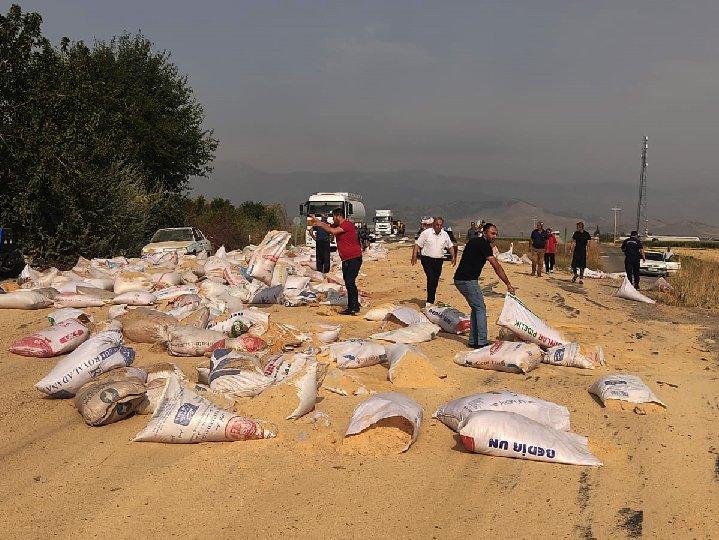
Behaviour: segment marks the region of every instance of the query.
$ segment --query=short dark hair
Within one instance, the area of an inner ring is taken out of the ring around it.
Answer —
[[[345,218],[346,217],[345,212],[343,208],[337,208],[332,211],[332,215],[335,216],[339,216],[343,218]]]
[[[632,231],[631,230],[630,236],[638,236],[638,231],[634,231],[636,230]]]
[[[496,227],[493,223],[489,222],[488,222],[483,225],[482,230],[483,232],[487,232],[491,227]]]

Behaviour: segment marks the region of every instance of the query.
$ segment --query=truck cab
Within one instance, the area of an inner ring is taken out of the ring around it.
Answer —
[[[376,210],[374,220],[374,232],[376,237],[390,235],[393,233],[393,216],[391,210]]]
[[[313,247],[315,246],[315,242],[310,233],[309,220],[309,216],[312,215],[319,217],[324,213],[327,217],[327,221],[331,223],[331,212],[337,208],[342,208],[347,218],[359,228],[364,227],[366,214],[361,195],[347,192],[320,192],[309,196],[307,202],[299,205],[299,210],[300,216],[304,216],[308,218],[305,239],[306,244]],[[336,249],[336,240],[332,236],[331,245],[331,249]]]

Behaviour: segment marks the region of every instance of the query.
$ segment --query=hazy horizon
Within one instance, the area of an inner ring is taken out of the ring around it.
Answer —
[[[207,124],[221,141],[216,161],[242,161],[266,171],[375,171],[420,170],[465,177],[545,183],[638,182],[641,137],[649,136],[649,187],[677,184],[716,187],[717,171],[713,154],[719,134],[719,3],[707,1],[656,1],[580,3],[570,1],[445,3],[395,2],[206,2],[175,1],[104,3],[81,1],[23,1],[22,8],[42,13],[44,32],[57,43],[62,35],[87,41],[106,40],[125,31],[141,31],[160,49],[168,50],[207,111]]]

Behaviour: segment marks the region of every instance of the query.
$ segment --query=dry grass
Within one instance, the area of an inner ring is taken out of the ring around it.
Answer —
[[[569,248],[569,244],[558,244],[555,259],[555,266],[558,270],[570,268],[572,257],[572,253]],[[596,243],[592,241],[589,246],[587,261],[588,268],[595,270],[603,270],[603,266],[599,247]],[[529,251],[528,240],[515,240],[513,252],[520,257]],[[497,240],[496,244],[501,253],[507,251],[511,242],[510,240]]]
[[[682,261],[688,256],[700,260],[719,263],[719,249],[708,249],[686,248],[672,248],[673,251],[682,257]]]
[[[719,262],[698,259],[693,257],[683,256],[682,261],[682,267],[680,271],[670,276],[669,280],[674,289],[671,294],[661,295],[661,300],[669,304],[710,309],[715,311],[719,309]]]

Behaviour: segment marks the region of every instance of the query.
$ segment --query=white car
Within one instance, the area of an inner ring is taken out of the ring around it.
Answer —
[[[640,261],[640,273],[643,275],[658,276],[665,275],[669,273],[677,272],[681,267],[681,263],[672,252],[650,251],[645,250],[646,261]]]
[[[210,255],[212,248],[211,243],[200,230],[192,227],[182,227],[180,228],[169,228],[159,229],[153,236],[149,244],[142,248],[142,255],[172,252],[175,251],[182,253],[195,254],[205,251]]]

